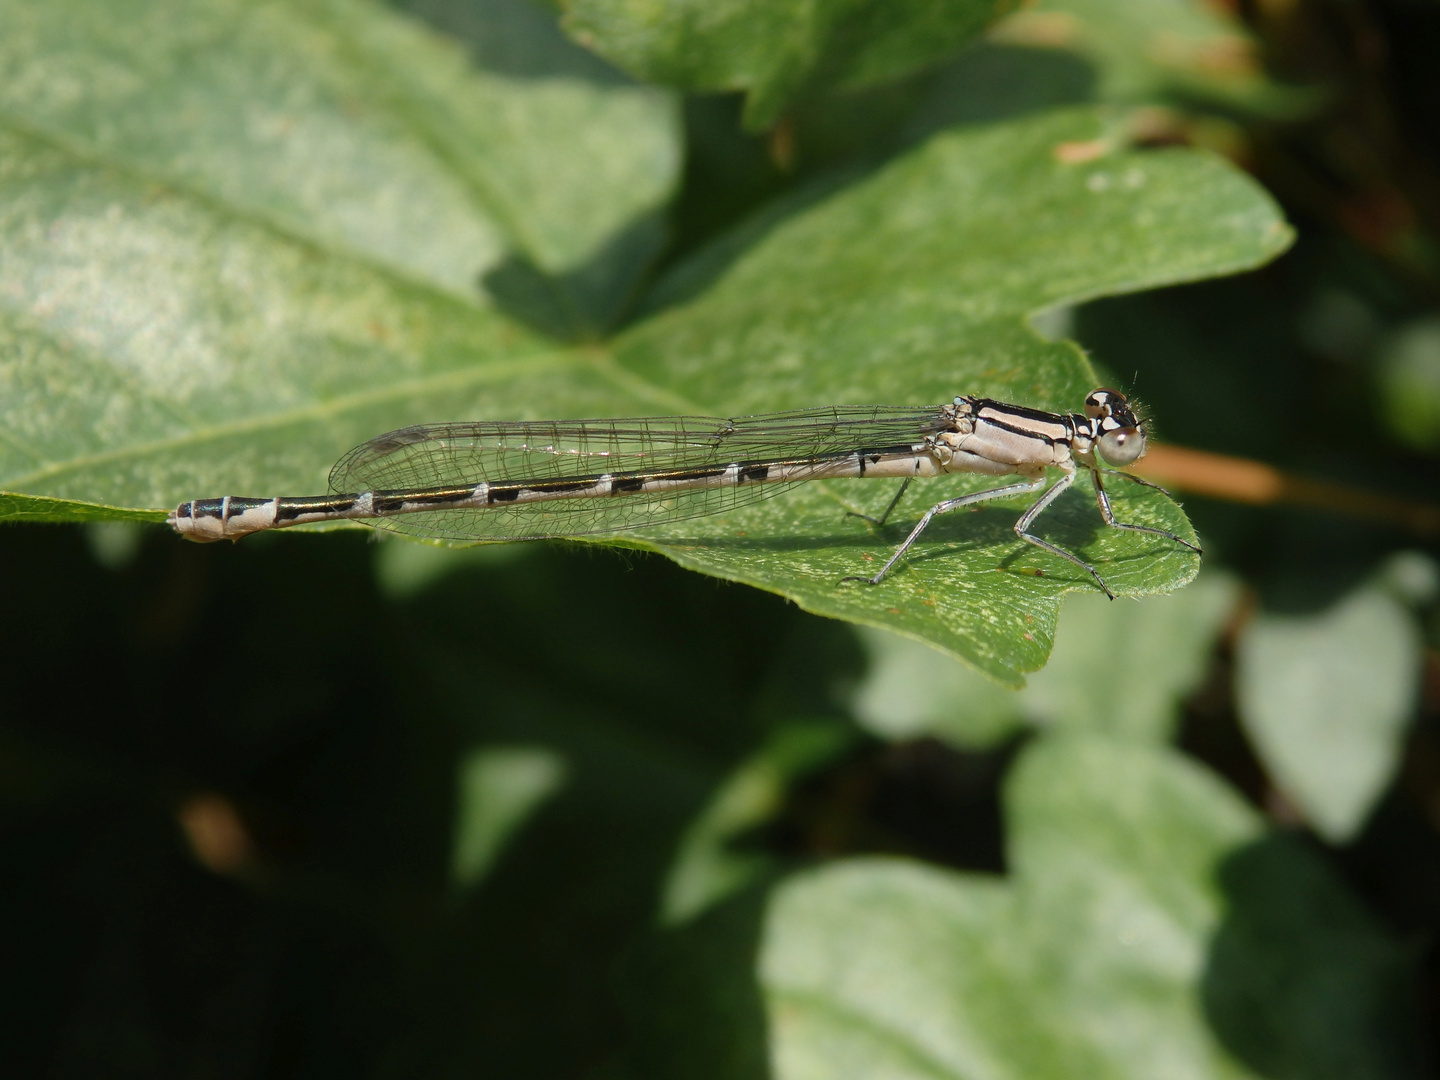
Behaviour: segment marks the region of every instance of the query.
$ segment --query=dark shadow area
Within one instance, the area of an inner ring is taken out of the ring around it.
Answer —
[[[786,814],[768,830],[770,847],[804,859],[840,855],[902,855],[961,870],[999,874],[1007,872],[1001,789],[1008,768],[1025,743],[1022,737],[989,751],[962,751],[933,738],[898,743],[867,743],[841,762],[795,785]]]
[[[646,214],[616,233],[583,265],[561,274],[548,273],[514,252],[482,276],[479,284],[500,310],[518,322],[563,342],[597,341],[614,328],[632,302],[642,278],[663,245],[665,227],[660,214]]]
[[[687,573],[662,560],[568,545],[529,545],[492,564],[462,563],[405,592],[383,591],[371,571],[377,548],[358,535],[253,537],[238,545],[190,545],[150,528],[129,561],[110,570],[93,559],[82,529],[33,527],[0,531],[0,672],[9,693],[0,728],[0,834],[8,842],[0,909],[11,929],[6,974],[13,1001],[1,1029],[5,1075],[346,1076],[493,1072],[516,1080],[571,1075],[632,1053],[614,983],[617,961],[649,935],[681,834],[718,785],[784,721],[844,723],[833,688],[863,662],[847,626],[806,615],[775,597]],[[504,755],[517,751],[556,762],[556,783],[523,808],[469,881],[451,876],[457,830],[498,813],[464,801],[473,762],[489,761],[492,794],[524,780]]]
[[[7,857],[0,875],[0,915],[6,924],[3,1071],[15,1077],[140,1077],[373,1076],[384,1048],[411,1023],[395,964],[368,934],[298,905],[282,911],[258,902],[247,888],[202,870],[183,852],[173,817],[141,797],[93,785],[75,785],[67,797],[17,806],[10,786],[0,829]]]
[[[1094,101],[1098,79],[1093,66],[1075,54],[1060,50],[981,42],[931,72],[924,103],[909,119],[901,135],[904,146],[920,142],[940,131],[955,126],[995,123],[1032,113]]]
[[[318,551],[267,586],[264,573],[240,576],[150,529],[141,555],[126,573],[105,570],[91,558],[78,528],[35,527],[0,531],[0,666],[8,697],[0,731],[6,764],[0,777],[0,828],[7,853],[0,896],[7,937],[4,1073],[17,1076],[377,1076],[382,1054],[413,1020],[394,955],[354,909],[325,903],[336,867],[348,866],[368,890],[386,875],[367,860],[393,788],[375,762],[395,754],[396,741],[376,720],[394,706],[383,686],[365,685],[365,704],[347,708],[377,657],[361,632],[369,589],[352,568],[359,549]],[[229,877],[208,872],[187,852],[181,820],[196,794],[222,790],[266,855]],[[307,879],[282,901],[270,888],[281,865]]]
[[[873,168],[853,166],[825,173],[794,187],[776,193],[774,197],[739,220],[728,223],[728,227],[695,252],[679,252],[672,248],[668,258],[671,264],[644,298],[635,314],[637,321],[666,308],[679,306],[703,294],[728,271],[731,265],[772,231],[788,220],[821,203],[832,194],[860,180]]]
[[[770,886],[760,885],[726,901],[684,926],[661,930],[626,957],[619,979],[626,1014],[638,1038],[635,1060],[643,1076],[725,1080],[767,1080],[771,1075],[767,1010],[757,974]]]
[[[1176,738],[1178,747],[1223,777],[1249,800],[1257,810],[1262,810],[1270,793],[1270,782],[1244,731],[1236,708],[1234,686],[1235,670],[1234,639],[1226,635],[1212,655],[1204,680],[1185,702],[1182,724]]]
[[[1440,984],[1440,945],[1432,928],[1440,924],[1440,840],[1431,818],[1432,795],[1440,773],[1440,692],[1440,668],[1431,663],[1432,681],[1419,719],[1411,730],[1398,780],[1371,815],[1362,833],[1334,856],[1348,883],[1391,928],[1420,953],[1417,967],[1422,989]],[[1421,992],[1415,996],[1424,1015],[1421,1030],[1433,1057],[1440,1052],[1440,1004],[1435,995]]]
[[[1272,834],[1244,848],[1225,861],[1218,874],[1226,912],[1212,941],[1202,986],[1205,1014],[1219,1041],[1242,1062],[1262,1076],[1289,1079],[1339,1077],[1417,1077],[1434,1075],[1416,1031],[1416,998],[1409,957],[1380,934],[1367,912],[1319,857],[1297,837]]]
[[[533,79],[569,78],[611,86],[634,85],[631,79],[566,36],[558,25],[555,11],[534,0],[390,0],[392,6],[429,24],[434,29],[466,45],[475,67],[512,78]]]

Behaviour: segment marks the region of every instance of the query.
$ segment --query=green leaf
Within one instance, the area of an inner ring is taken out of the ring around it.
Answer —
[[[1200,684],[1223,623],[1234,607],[1238,584],[1222,571],[1205,570],[1185,591],[1116,604],[1097,594],[1071,596],[1061,614],[1049,663],[1018,692],[996,685],[930,647],[881,630],[865,628],[861,637],[870,655],[870,668],[852,694],[856,718],[866,729],[884,738],[900,740],[932,735],[965,749],[990,746],[1013,734],[1026,722],[1040,727],[1084,731],[1123,738],[1162,741],[1174,735],[1180,702]]]
[[[743,1049],[765,1030],[774,1080],[837,1075],[934,1078],[1345,1076],[1398,1076],[1416,1038],[1399,1006],[1406,991],[1402,955],[1311,852],[1285,839],[1264,836],[1256,816],[1211,775],[1170,752],[1087,738],[1046,738],[1023,757],[1007,791],[1013,871],[1010,881],[945,871],[902,860],[855,859],[796,875],[756,902],[659,937],[633,968],[636,1024],[651,1056],[675,1075],[709,1078],[749,1076],[738,1053],[717,1054],[716,1024],[728,1045]]]
[[[1377,374],[1383,413],[1391,430],[1410,446],[1422,451],[1440,448],[1440,319],[1429,317],[1413,321],[1398,332],[1382,347]]]
[[[1005,0],[695,0],[566,0],[566,27],[575,38],[639,78],[697,91],[746,90],[746,124],[754,129],[769,126],[798,91],[817,84],[857,87],[893,79],[941,59],[978,33],[990,21],[1013,5]]]
[[[470,749],[460,764],[451,873],[452,883],[463,889],[474,889],[495,866],[514,834],[565,785],[566,760],[547,746],[482,746]]]
[[[1045,342],[1025,325],[1026,316],[1058,303],[1244,268],[1280,251],[1290,236],[1272,203],[1246,178],[1202,152],[1128,150],[1116,123],[1083,110],[943,135],[852,185],[781,210],[679,269],[656,293],[668,306],[603,348],[562,348],[495,312],[284,236],[210,200],[159,189],[29,136],[0,133],[0,232],[8,246],[0,277],[2,325],[0,485],[18,493],[149,508],[216,493],[312,493],[330,460],[376,433],[422,419],[615,415],[675,411],[729,415],[817,403],[942,402],[963,391],[1054,409],[1075,409],[1094,378],[1074,346]],[[891,528],[875,535],[843,510],[880,510],[894,486],[860,482],[819,485],[716,519],[683,523],[632,539],[695,569],[780,592],[816,612],[894,629],[940,645],[1011,685],[1045,661],[1061,594],[1095,587],[1084,572],[1014,538],[1015,504],[939,520],[882,589],[839,583],[888,554],[924,504],[981,486],[962,476],[916,487]],[[1043,534],[1101,567],[1114,590],[1134,594],[1174,589],[1193,576],[1197,559],[1170,542],[1106,529],[1080,492],[1044,517]],[[1114,481],[1120,518],[1192,535],[1179,508],[1156,492]]]
[[[1405,734],[1418,698],[1423,658],[1423,636],[1415,616],[1382,580],[1362,584],[1322,612],[1295,615],[1261,612],[1246,626],[1236,645],[1236,696],[1243,727],[1276,783],[1295,803],[1318,833],[1333,842],[1345,842],[1357,834],[1399,764]]]
[[[0,491],[0,521],[6,524],[31,523],[53,523],[83,521],[138,521],[156,523],[165,520],[166,512],[157,510],[137,510],[73,500],[9,494]]]
[[[510,63],[474,64],[458,46],[366,0],[335,0],[258,4],[242,0],[136,0],[121,7],[100,0],[0,1],[0,122],[8,133],[33,135],[42,147],[70,152],[72,171],[111,170],[145,196],[116,196],[132,212],[144,198],[186,197],[216,220],[268,229],[330,258],[347,257],[476,303],[534,289],[578,332],[607,322],[645,255],[643,233],[658,241],[655,225],[641,226],[671,192],[679,165],[675,105],[665,94],[594,71],[595,63],[545,24],[531,20],[510,36]],[[8,180],[29,152],[13,143],[6,148]],[[524,0],[491,0],[487,6],[496,17]],[[603,268],[611,279],[599,291],[587,278]]]
[[[328,419],[386,396],[407,370],[427,416],[451,415],[464,404],[445,383],[480,358],[517,360],[554,347],[496,310],[559,310],[545,325],[569,333],[601,294],[624,293],[647,258],[630,235],[671,191],[679,162],[675,104],[661,93],[593,74],[594,61],[557,34],[526,32],[510,43],[530,64],[481,70],[452,45],[376,6],[347,0],[302,4],[187,2],[33,4],[4,0],[0,4],[0,230],[7,251],[0,277],[0,484],[32,493],[129,506],[173,503],[176,482],[316,483],[327,457],[393,423],[374,414],[360,425]],[[188,456],[200,431],[213,442],[209,468]],[[587,279],[598,270],[610,272],[597,293]],[[53,502],[23,512],[54,517]]]

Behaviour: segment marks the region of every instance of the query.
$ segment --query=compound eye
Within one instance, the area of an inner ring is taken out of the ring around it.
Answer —
[[[1118,429],[1102,435],[1098,442],[1098,450],[1102,458],[1111,465],[1118,467],[1128,466],[1139,459],[1146,451],[1146,436],[1138,426]]]

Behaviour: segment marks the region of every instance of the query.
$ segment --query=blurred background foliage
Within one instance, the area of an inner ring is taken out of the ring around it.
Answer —
[[[481,223],[415,240],[404,213],[371,222],[290,179],[275,183],[335,209],[334,221],[300,204],[290,225],[394,255],[403,272],[463,294],[480,272],[499,307],[540,340],[591,340],[674,300],[644,288],[702,252],[741,250],[798,208],[851,188],[942,132],[998,126],[1084,103],[1113,109],[1141,147],[1201,147],[1266,186],[1298,231],[1292,250],[1251,274],[1053,308],[1036,322],[1047,338],[1078,340],[1104,379],[1134,390],[1158,420],[1154,474],[1179,490],[1208,551],[1196,582],[1170,595],[1112,603],[1080,592],[1064,602],[1049,664],[1015,691],[914,640],[809,614],[776,596],[702,576],[644,552],[561,544],[448,551],[342,533],[199,547],[121,520],[0,530],[0,663],[8,693],[0,729],[7,1075],[684,1077],[908,1076],[1423,1076],[1434,1070],[1440,986],[1440,606],[1436,558],[1440,383],[1440,6],[1420,0],[985,4],[571,2],[559,13],[516,0],[412,0],[401,13],[456,43],[480,75],[632,89],[628,76],[675,89],[681,121],[672,164],[651,99],[615,98],[593,124],[645,127],[649,188],[617,165],[602,180],[628,196],[597,208],[568,202],[541,155],[491,179],[546,226],[517,259]],[[450,71],[414,79],[454,106],[428,135],[437,144],[518,145],[555,115],[449,96]],[[50,57],[15,94],[67,104],[63,49],[10,36]],[[178,137],[155,153],[196,176],[217,161]],[[10,106],[0,119],[7,136],[67,144]],[[232,12],[247,44],[285,28]],[[341,18],[352,4],[300,5]]]

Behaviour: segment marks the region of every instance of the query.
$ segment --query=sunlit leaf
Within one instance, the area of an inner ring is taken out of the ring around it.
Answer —
[[[677,1074],[713,1080],[754,1075],[745,1051],[765,1046],[775,1080],[842,1075],[926,1078],[1215,1077],[1402,1075],[1418,1044],[1400,1003],[1406,990],[1403,955],[1313,854],[1286,840],[1265,836],[1255,815],[1213,777],[1167,751],[1069,738],[1046,740],[1023,757],[1008,794],[1013,873],[1006,879],[955,873],[903,860],[855,859],[796,875],[762,898],[658,939],[635,966],[636,1026],[650,1056]],[[728,1035],[728,1053],[707,1032],[714,1023]]]
[[[1324,610],[1305,614],[1260,613],[1245,629],[1236,645],[1236,693],[1241,719],[1263,762],[1281,787],[1321,835],[1340,843],[1354,836],[1394,774],[1419,691],[1423,638],[1415,616],[1383,581],[1369,581]]]

